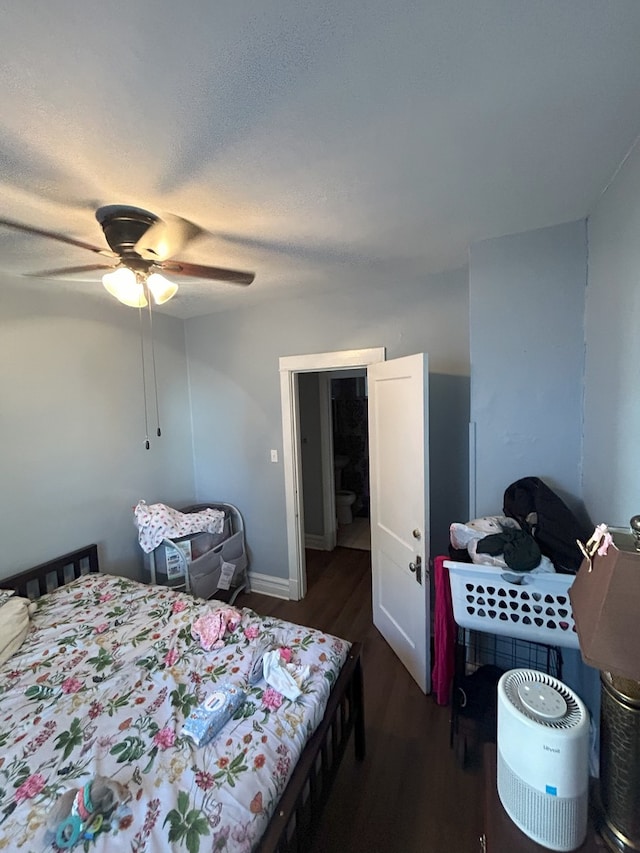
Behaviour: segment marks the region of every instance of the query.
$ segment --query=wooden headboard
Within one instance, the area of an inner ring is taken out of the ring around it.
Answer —
[[[20,595],[27,598],[36,599],[58,587],[63,586],[84,574],[99,572],[97,544],[92,544],[7,578],[0,579],[0,588],[13,589]]]

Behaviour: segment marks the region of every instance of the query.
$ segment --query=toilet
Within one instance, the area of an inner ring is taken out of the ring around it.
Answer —
[[[337,518],[339,524],[344,525],[352,523],[353,519],[352,510],[351,508],[355,500],[356,496],[354,492],[347,490],[338,490],[335,495]]]
[[[334,459],[335,489],[335,497],[337,520],[340,525],[351,524],[353,520],[352,507],[356,497],[355,493],[341,488],[342,471],[349,461],[349,457],[344,455],[336,455]]]

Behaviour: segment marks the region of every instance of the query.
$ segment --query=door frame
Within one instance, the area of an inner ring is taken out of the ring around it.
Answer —
[[[305,372],[322,372],[353,368],[367,368],[369,364],[384,361],[386,356],[385,347],[360,349],[280,357],[279,362],[283,432],[283,464],[285,489],[289,590],[289,599],[300,600],[306,596],[306,566],[304,544],[301,465],[301,445],[298,388],[298,374]]]

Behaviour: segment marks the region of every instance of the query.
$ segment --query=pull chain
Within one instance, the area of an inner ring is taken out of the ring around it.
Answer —
[[[152,361],[153,376],[155,397],[156,420],[157,428],[156,433],[158,437],[161,437],[160,419],[159,412],[159,401],[157,379],[154,341],[153,332],[153,314],[151,304],[151,296],[146,288],[147,292],[147,298],[149,313],[149,319],[151,343]]]
[[[144,416],[145,422],[145,438],[144,445],[146,450],[150,450],[150,444],[148,432],[147,398],[146,383],[145,357],[144,354],[144,342],[143,327],[142,308],[138,305],[141,352],[142,383],[143,387]]]

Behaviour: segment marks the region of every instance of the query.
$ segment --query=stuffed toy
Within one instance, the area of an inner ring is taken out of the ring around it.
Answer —
[[[530,571],[534,573],[555,572],[552,562],[541,554],[535,540],[521,528],[517,521],[507,516],[487,516],[474,519],[465,523],[451,523],[450,528],[450,544],[457,549],[466,549],[473,563],[492,566],[515,571]]]
[[[93,840],[99,833],[110,830],[110,819],[116,810],[123,807],[131,798],[128,788],[115,780],[100,776],[96,776],[81,787],[67,791],[60,796],[51,814],[47,827],[47,837],[49,844],[54,842],[59,849],[71,849],[81,841]]]

